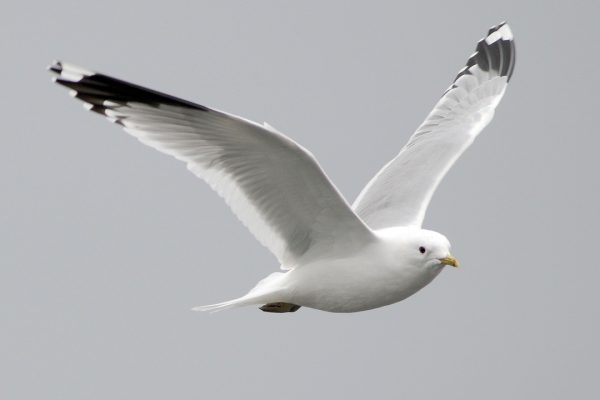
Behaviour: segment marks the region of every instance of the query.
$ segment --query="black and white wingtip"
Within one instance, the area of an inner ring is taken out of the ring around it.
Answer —
[[[71,64],[58,61],[54,61],[47,69],[56,74],[53,81],[70,89],[71,96],[83,100],[85,109],[107,116],[110,120],[119,124],[120,120],[114,120],[108,115],[105,110],[128,105],[130,103],[141,103],[156,107],[163,104],[197,110],[208,111],[209,109],[203,106],[137,85],[88,70]]]
[[[486,36],[479,41],[475,51],[468,60],[466,65],[458,74],[454,81],[455,83],[462,75],[473,74],[473,69],[477,68],[494,76],[506,76],[507,82],[511,79],[514,69],[516,57],[515,46],[512,32],[509,26],[505,21],[498,25],[490,28]],[[452,85],[449,90],[456,86]]]

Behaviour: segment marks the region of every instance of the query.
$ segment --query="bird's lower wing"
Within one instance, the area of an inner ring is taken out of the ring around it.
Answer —
[[[440,181],[457,159],[493,117],[495,109],[503,95],[514,68],[515,58],[515,49],[512,32],[507,24],[503,23],[490,29],[486,37],[479,42],[475,52],[420,127],[414,133],[400,153],[378,172],[363,190],[354,203],[353,208],[360,217],[374,230],[393,226],[421,226],[430,200]]]
[[[57,74],[56,82],[71,89],[71,94],[83,101],[86,108],[103,115],[113,122],[122,125],[126,131],[145,144],[185,162],[189,170],[209,183],[211,187],[221,195],[239,218],[263,245],[270,249],[284,267],[294,267],[300,259],[304,261],[355,246],[372,238],[372,232],[356,215],[322,170],[313,156],[298,144],[272,128],[126,82],[64,63],[56,62],[49,69]]]

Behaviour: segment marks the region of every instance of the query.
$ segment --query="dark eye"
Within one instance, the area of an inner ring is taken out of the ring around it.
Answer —
[[[425,247],[421,246],[420,248],[419,246],[419,252],[422,254],[424,254],[426,251]]]

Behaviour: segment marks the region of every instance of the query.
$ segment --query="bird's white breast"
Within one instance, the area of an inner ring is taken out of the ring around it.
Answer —
[[[441,270],[441,266],[430,268],[402,263],[391,243],[382,241],[368,246],[345,258],[321,261],[299,267],[284,275],[282,283],[286,288],[287,300],[291,303],[332,312],[353,312],[371,309],[391,304],[403,300],[416,292],[433,280]]]

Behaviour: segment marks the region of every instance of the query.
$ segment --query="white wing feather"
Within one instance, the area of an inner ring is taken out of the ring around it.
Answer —
[[[440,181],[458,158],[493,117],[495,109],[503,95],[514,68],[515,50],[512,33],[508,25],[504,23],[490,29],[487,36],[479,42],[475,53],[471,56],[466,65],[423,123],[412,136],[401,152],[377,173],[360,194],[353,205],[353,209],[373,230],[394,226],[421,226],[430,200]]]
[[[151,147],[185,162],[191,172],[208,182],[224,199],[238,217],[264,246],[270,249],[284,267],[293,268],[297,263],[346,251],[373,239],[372,232],[356,215],[307,150],[266,124],[262,125],[123,81],[67,64],[57,62],[49,68],[58,75],[56,82],[70,88],[72,95],[84,101],[87,109],[100,113],[112,121],[122,125],[126,131]]]

